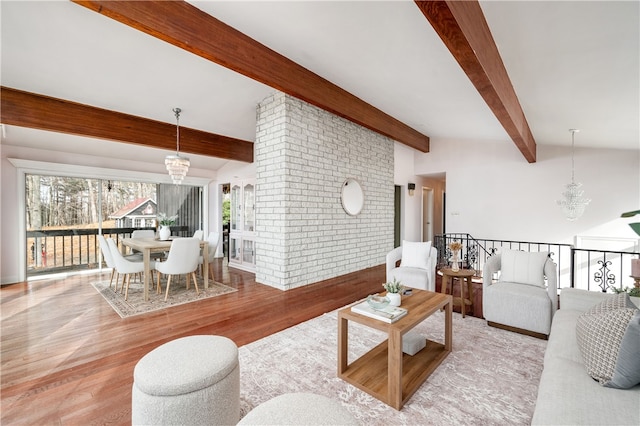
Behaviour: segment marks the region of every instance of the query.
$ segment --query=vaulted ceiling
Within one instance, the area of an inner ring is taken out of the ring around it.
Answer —
[[[421,151],[428,151],[430,144],[456,139],[510,143],[530,162],[535,161],[535,145],[569,145],[569,128],[580,128],[579,146],[640,149],[640,54],[639,7],[637,2],[483,2],[479,4],[464,2],[355,1],[245,2],[113,2],[78,1],[16,2],[3,0],[0,4],[2,24],[2,122],[6,124],[2,143],[126,157],[138,147],[122,143],[116,151],[108,140],[159,146],[152,154],[160,158],[173,147],[173,107],[181,107],[182,150],[209,157],[196,158],[215,170],[231,158],[246,162],[255,136],[255,106],[277,88],[380,132]],[[487,26],[477,19],[483,13]],[[58,116],[46,115],[54,109]]]

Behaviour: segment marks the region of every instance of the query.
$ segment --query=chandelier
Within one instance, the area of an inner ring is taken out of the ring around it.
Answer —
[[[572,221],[576,220],[582,216],[586,207],[590,202],[591,200],[583,197],[584,191],[580,189],[582,185],[581,183],[576,183],[574,179],[574,153],[575,133],[580,131],[577,129],[569,129],[572,135],[572,145],[571,156],[572,162],[571,181],[572,182],[566,185],[566,189],[563,193],[563,199],[557,201],[557,203],[561,208],[567,220]]]
[[[180,128],[179,123],[179,117],[181,112],[181,108],[174,108],[173,111],[175,113],[177,125],[177,146],[175,155],[169,155],[165,157],[165,162],[166,168],[174,184],[181,184],[187,173],[190,165],[189,159],[185,157],[181,157],[179,153]]]

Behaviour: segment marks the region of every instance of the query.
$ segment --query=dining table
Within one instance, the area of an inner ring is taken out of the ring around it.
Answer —
[[[126,238],[122,239],[123,251],[125,247],[142,252],[143,256],[144,270],[144,275],[143,279],[144,285],[144,301],[149,301],[149,285],[151,270],[151,253],[166,252],[170,250],[172,241],[180,237],[173,237],[167,240],[162,240],[154,238]],[[203,240],[199,243],[202,250],[203,262],[203,272],[204,288],[208,289],[208,269],[209,265],[206,259],[208,259],[208,241]]]

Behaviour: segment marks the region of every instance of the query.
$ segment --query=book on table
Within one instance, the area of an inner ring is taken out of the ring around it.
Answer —
[[[389,323],[392,323],[398,320],[407,314],[408,310],[405,308],[387,305],[385,308],[375,309],[366,301],[365,301],[351,307],[351,310],[356,313],[363,315]]]

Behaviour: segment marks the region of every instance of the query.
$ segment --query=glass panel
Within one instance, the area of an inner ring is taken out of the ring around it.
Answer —
[[[255,263],[254,256],[254,241],[248,240],[243,240],[243,263],[248,263],[253,264]]]
[[[240,238],[235,237],[231,236],[229,240],[229,261],[234,261],[238,263],[241,262],[241,253]]]
[[[26,241],[27,277],[48,273],[76,269],[85,269],[96,266],[100,258],[96,250],[97,242],[96,236],[101,212],[100,200],[101,180],[70,177],[62,177],[27,174],[25,178],[25,205]]]
[[[202,188],[188,185],[159,184],[157,189],[158,193],[158,212],[164,213],[168,216],[177,216],[175,223],[171,225],[172,229],[172,235],[177,235],[183,237],[191,237],[197,229],[203,229],[202,208]]]
[[[232,186],[231,191],[230,221],[231,225],[231,230],[240,230],[241,214],[241,200],[240,195],[241,187],[237,184]]]
[[[254,201],[255,197],[254,184],[246,184],[244,187],[244,231],[254,232],[255,205]]]

